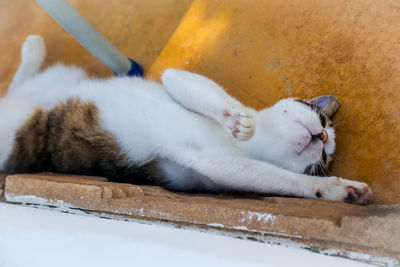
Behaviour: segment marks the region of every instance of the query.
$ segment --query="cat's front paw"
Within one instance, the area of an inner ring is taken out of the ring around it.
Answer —
[[[255,123],[252,117],[245,110],[232,106],[231,108],[223,110],[222,114],[225,121],[225,127],[229,134],[235,139],[239,141],[246,141],[250,139],[254,134],[255,127]]]
[[[315,198],[320,199],[338,201],[359,204],[363,205],[371,202],[373,198],[373,194],[371,190],[366,183],[358,182],[336,177],[330,177],[328,178],[323,178],[327,180],[322,182],[320,187],[316,189],[315,194]]]

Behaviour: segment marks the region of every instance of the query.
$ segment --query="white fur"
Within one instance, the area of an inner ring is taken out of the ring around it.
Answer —
[[[322,195],[322,199],[343,201],[347,194],[347,187],[351,186],[362,192],[366,184],[331,177],[327,178],[313,177],[302,174],[307,166],[319,160],[324,146],[322,141],[310,146],[302,151],[309,142],[312,134],[321,133],[322,129],[318,115],[308,107],[291,99],[282,100],[272,107],[258,112],[245,106],[230,96],[219,86],[212,81],[200,75],[171,69],[164,72],[162,79],[163,85],[139,78],[89,79],[81,69],[58,65],[38,74],[27,72],[29,76],[18,78],[0,104],[1,125],[12,125],[8,131],[0,136],[1,160],[7,158],[15,131],[26,118],[30,110],[6,104],[10,101],[27,101],[31,104],[48,110],[71,97],[77,97],[84,101],[93,101],[99,110],[104,128],[113,134],[123,151],[129,158],[132,164],[143,164],[152,160],[157,161],[172,189],[185,190],[189,189],[218,191],[234,189],[262,193],[270,193],[315,198],[318,190]],[[334,128],[326,127],[330,139],[325,145],[326,153],[334,153]],[[363,203],[369,200],[370,189],[359,196],[357,203]],[[26,42],[31,43],[31,47],[41,47],[38,38],[28,38]],[[40,67],[44,54],[39,53],[35,61]],[[23,58],[20,69],[26,69]],[[34,57],[28,53],[27,57]]]

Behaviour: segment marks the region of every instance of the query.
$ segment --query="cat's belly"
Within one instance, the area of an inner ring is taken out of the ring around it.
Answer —
[[[123,151],[132,159],[139,163],[154,159],[157,155],[159,150],[173,146],[189,147],[197,150],[201,150],[210,147],[229,145],[226,138],[223,128],[216,122],[199,114],[190,111],[175,102],[166,92],[163,87],[158,84],[152,83],[147,83],[142,87],[120,87],[115,90],[104,90],[91,98],[98,108],[101,116],[104,128],[115,136]]]

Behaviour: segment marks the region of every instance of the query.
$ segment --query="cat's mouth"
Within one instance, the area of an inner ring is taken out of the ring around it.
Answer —
[[[312,137],[311,136],[310,140],[304,147],[301,151],[296,154],[299,155],[299,156],[303,154],[302,153],[308,149],[311,145],[313,141]]]
[[[298,122],[303,128],[307,130],[310,135],[309,141],[305,145],[301,150],[301,151],[296,154],[301,155],[302,155],[303,152],[311,150],[313,145],[319,143],[317,142],[322,141],[322,143],[326,143],[328,138],[328,136],[326,130],[323,129],[320,134],[314,134],[312,133],[316,131],[312,131],[306,126],[303,123],[299,122]]]
[[[311,135],[311,136],[310,140],[298,154],[298,155],[302,155],[303,152],[311,150],[313,145],[317,143],[319,138],[317,139],[315,135]]]

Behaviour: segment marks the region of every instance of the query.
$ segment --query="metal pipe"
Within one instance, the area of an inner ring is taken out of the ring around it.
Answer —
[[[68,32],[82,45],[109,68],[113,71],[115,75],[121,76],[123,75],[138,76],[142,76],[143,72],[139,64],[128,58],[124,55],[102,35],[65,0],[36,0],[37,3],[45,10]]]

